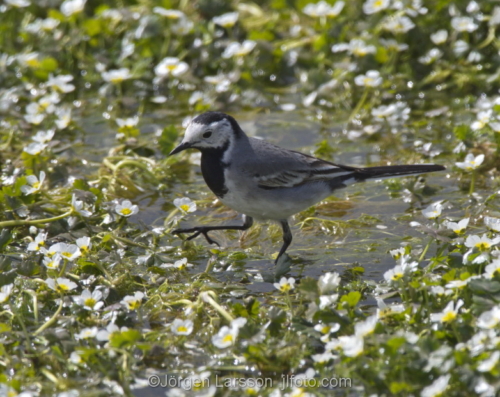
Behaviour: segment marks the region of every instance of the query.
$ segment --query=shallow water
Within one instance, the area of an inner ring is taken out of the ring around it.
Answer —
[[[383,278],[383,273],[396,264],[387,251],[399,247],[402,241],[421,238],[421,234],[409,226],[409,220],[424,220],[418,211],[430,202],[449,198],[456,194],[458,188],[447,177],[446,171],[424,176],[427,184],[436,191],[433,195],[424,198],[425,203],[417,201],[410,203],[404,201],[400,190],[393,198],[386,182],[374,181],[357,184],[335,193],[340,203],[325,202],[291,220],[293,242],[287,252],[292,258],[291,276],[311,276],[316,278],[327,271],[342,271],[354,265],[365,268],[363,278],[377,281]],[[239,122],[248,135],[260,137],[285,148],[311,153],[319,142],[326,139],[336,151],[330,160],[343,164],[358,166],[377,163],[385,149],[363,137],[354,141],[347,139],[340,125],[323,124],[298,111],[288,112],[250,113],[231,113]],[[255,237],[255,226],[250,233],[253,237],[240,244],[237,237],[243,233],[212,232],[213,237],[231,254],[244,250],[248,257],[214,274],[220,280],[238,280],[246,273],[253,275],[260,273],[271,275],[274,271],[272,255],[277,253],[281,245],[281,235],[277,225],[270,228],[274,232],[269,234],[264,222]],[[135,198],[142,211],[129,220],[146,226],[163,226],[163,220],[168,214],[164,208],[172,208],[173,199],[185,195],[194,200],[211,200],[216,199],[206,186],[197,165],[192,165],[189,181],[173,181],[166,195],[156,195],[156,191],[150,190]],[[75,149],[88,161],[99,162],[116,143],[114,126],[97,116],[81,120],[86,134],[83,145]],[[216,209],[201,205],[196,212],[185,216],[182,225],[196,225],[203,216],[203,224],[238,224],[242,222],[239,215],[218,205]],[[142,136],[148,140],[156,139],[154,132],[162,129],[166,123],[180,123],[182,118],[167,117],[160,111],[142,115],[140,125]],[[201,237],[194,240],[201,248],[200,257],[190,261],[196,266],[191,269],[193,274],[204,270],[212,247]],[[324,219],[327,226],[333,221],[343,221],[343,230],[323,232],[323,223],[318,220],[306,223],[308,227],[300,228],[297,224],[308,216]],[[245,286],[252,292],[274,290],[272,283],[256,281]],[[410,186],[420,177],[405,178],[404,184]],[[175,238],[172,243],[175,247],[183,242]],[[350,220],[359,220],[351,224],[345,225]]]

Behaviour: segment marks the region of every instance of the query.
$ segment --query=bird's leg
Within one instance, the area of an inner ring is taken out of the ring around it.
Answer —
[[[285,252],[291,243],[292,241],[292,233],[288,223],[287,220],[281,220],[280,222],[283,232],[283,240],[284,242],[275,261],[275,265],[277,264],[279,259]]]
[[[188,237],[187,236],[187,240],[190,240],[202,234],[206,239],[209,244],[215,244],[220,246],[217,242],[209,237],[208,234],[209,231],[218,230],[247,230],[252,226],[253,222],[253,218],[248,216],[244,215],[244,224],[240,226],[241,225],[216,226],[199,226],[191,228],[183,229],[177,229],[171,232],[172,234],[195,233]]]

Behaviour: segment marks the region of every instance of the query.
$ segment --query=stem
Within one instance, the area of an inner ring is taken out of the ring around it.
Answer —
[[[472,195],[474,192],[475,181],[476,173],[475,171],[472,171],[470,187],[469,191],[469,195]]]
[[[7,227],[19,226],[28,225],[36,225],[53,222],[59,220],[63,219],[69,216],[73,213],[73,209],[61,215],[55,217],[42,219],[32,220],[13,220],[0,222],[0,228]]]
[[[424,249],[418,260],[419,263],[423,260],[433,240],[434,239],[430,239]]]
[[[362,107],[366,101],[368,94],[369,90],[366,86],[362,96],[358,102],[355,108],[351,113],[349,117],[348,122],[351,122]]]
[[[205,292],[201,294],[201,297],[204,302],[208,303],[213,307],[229,322],[233,321],[235,319],[223,308],[210,296],[208,292]]]
[[[56,321],[62,309],[63,305],[63,298],[61,294],[60,299],[60,303],[58,308],[52,317],[45,323],[34,332],[34,335],[38,335],[46,329],[53,325]]]

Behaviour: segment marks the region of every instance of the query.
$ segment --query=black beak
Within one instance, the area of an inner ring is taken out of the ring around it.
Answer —
[[[188,142],[184,142],[180,144],[169,153],[169,156],[172,155],[176,154],[182,151],[191,147],[191,144]]]

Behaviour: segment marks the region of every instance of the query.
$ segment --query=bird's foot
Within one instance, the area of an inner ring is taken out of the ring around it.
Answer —
[[[213,229],[207,226],[198,226],[200,227],[196,227],[187,229],[177,229],[171,232],[175,235],[186,233],[195,233],[185,239],[187,240],[191,240],[200,235],[200,234],[203,235],[209,244],[215,244],[220,247],[219,243],[208,236],[208,232],[215,229]]]

